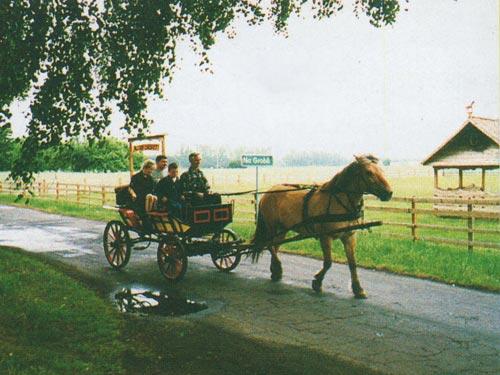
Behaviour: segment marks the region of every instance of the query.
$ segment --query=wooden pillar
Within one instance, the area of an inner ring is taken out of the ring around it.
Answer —
[[[459,169],[459,189],[463,189],[463,170],[461,169]]]
[[[435,166],[434,171],[434,188],[437,189],[439,188],[438,179],[438,170]]]
[[[164,135],[161,139],[161,154],[166,156],[166,135]]]
[[[485,168],[482,168],[481,181],[481,190],[484,191],[485,191],[485,172],[486,172]]]
[[[134,173],[133,153],[133,142],[129,141],[129,166],[130,176],[132,177]]]
[[[468,218],[467,216],[468,232],[468,251],[471,252],[473,251],[474,233],[474,223],[473,210],[473,206],[470,202],[467,206]]]

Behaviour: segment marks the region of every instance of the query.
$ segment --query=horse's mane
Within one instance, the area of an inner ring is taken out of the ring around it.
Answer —
[[[329,181],[323,184],[320,189],[322,191],[340,191],[344,189],[349,181],[351,181],[356,174],[360,167],[372,163],[378,163],[379,159],[370,154],[366,155],[355,156],[356,160],[351,163],[344,168],[339,172]]]

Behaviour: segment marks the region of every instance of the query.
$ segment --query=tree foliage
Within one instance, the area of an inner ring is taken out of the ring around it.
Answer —
[[[141,134],[147,129],[149,122],[145,115],[149,95],[162,97],[164,84],[172,78],[176,65],[175,47],[182,40],[188,40],[199,55],[201,69],[209,69],[208,50],[215,43],[217,35],[222,32],[232,35],[235,21],[243,18],[249,25],[272,22],[277,33],[285,33],[288,19],[308,7],[313,17],[321,19],[331,17],[344,8],[344,0],[272,0],[263,2],[255,0],[50,0],[2,0],[0,4],[0,70],[0,127],[8,127],[10,116],[9,107],[13,101],[29,97],[31,101],[28,116],[29,123],[19,159],[13,166],[12,176],[28,183],[32,176],[34,164],[28,162],[44,149],[75,137],[90,139],[105,136],[114,104],[125,116],[124,129],[130,133]],[[354,0],[353,7],[355,15],[364,14],[375,27],[394,23],[402,2],[408,0]]]

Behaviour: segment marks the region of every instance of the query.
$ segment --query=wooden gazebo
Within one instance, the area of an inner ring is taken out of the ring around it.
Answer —
[[[500,123],[498,119],[493,119],[475,116],[470,111],[467,118],[457,131],[422,162],[423,165],[432,166],[434,170],[434,185],[436,197],[461,197],[465,198],[470,197],[479,198],[495,195],[487,192],[486,181],[486,171],[500,168]],[[458,189],[441,189],[439,185],[439,171],[446,169],[458,169]],[[481,169],[481,186],[464,186],[463,172],[466,170],[474,170]]]

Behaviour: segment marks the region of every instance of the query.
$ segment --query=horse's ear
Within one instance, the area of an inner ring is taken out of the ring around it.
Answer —
[[[363,161],[363,156],[354,154],[355,155],[353,155],[355,159],[358,163],[362,163]]]

